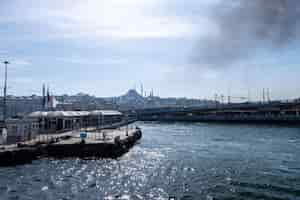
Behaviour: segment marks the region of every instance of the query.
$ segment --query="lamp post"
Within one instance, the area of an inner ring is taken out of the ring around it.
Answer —
[[[9,64],[11,64],[7,61],[2,62],[5,64],[5,72],[4,85],[4,89],[3,104],[3,118],[4,122],[5,122],[7,115],[6,117],[7,113],[7,104],[6,106],[7,101],[6,103],[7,97],[7,65]]]

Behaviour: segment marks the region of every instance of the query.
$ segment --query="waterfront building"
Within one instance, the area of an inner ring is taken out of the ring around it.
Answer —
[[[6,144],[9,144],[23,141],[35,138],[36,136],[39,132],[39,124],[37,120],[36,119],[26,118],[9,118],[11,119],[7,119],[5,124],[7,131],[7,132]]]
[[[77,129],[85,127],[101,127],[106,125],[110,125],[121,122],[123,119],[123,115],[121,112],[112,110],[96,110],[92,111],[54,111],[44,112],[40,111],[34,112],[29,114],[28,117],[32,119],[36,119],[39,123],[40,133],[48,133],[61,132],[69,130]]]
[[[5,129],[3,128],[5,128],[4,123],[4,121],[0,121],[0,145],[3,144],[5,144],[7,139],[7,134]]]

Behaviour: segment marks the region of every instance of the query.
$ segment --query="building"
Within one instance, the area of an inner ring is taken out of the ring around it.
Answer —
[[[4,121],[0,121],[0,145],[3,144],[5,144],[7,139],[7,134],[6,134],[4,129],[5,125],[4,127]]]
[[[44,112],[40,111],[34,112],[28,115],[29,118],[37,120],[39,124],[40,133],[51,133],[60,132],[82,128],[87,127],[102,127],[113,124],[122,122],[123,118],[123,114],[121,112],[112,110],[95,110],[93,111],[54,111]]]
[[[10,144],[24,141],[29,140],[34,138],[38,135],[39,131],[39,124],[37,120],[28,118],[9,118],[11,119],[7,119],[5,125],[6,123],[7,133],[6,144]]]
[[[38,110],[42,110],[43,108],[42,101],[42,97],[36,96],[37,95],[27,96],[16,96],[8,95],[7,98],[7,103],[6,107],[7,111],[7,117],[25,116],[27,114]],[[0,111],[1,119],[3,118],[2,114],[3,112],[3,108],[4,107],[0,106]],[[3,102],[3,97],[0,97],[0,101],[2,105]]]

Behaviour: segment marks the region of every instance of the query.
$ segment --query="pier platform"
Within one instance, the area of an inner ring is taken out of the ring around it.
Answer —
[[[92,158],[116,158],[121,156],[129,150],[142,136],[142,131],[138,128],[131,129],[121,128],[119,129],[108,129],[97,132],[86,132],[86,138],[81,138],[80,135],[83,132],[69,132],[48,136],[50,135],[45,135],[33,140],[17,144],[19,145],[9,145],[0,147],[0,166],[8,166],[29,163],[34,160],[44,157],[51,157],[60,158],[69,157]]]

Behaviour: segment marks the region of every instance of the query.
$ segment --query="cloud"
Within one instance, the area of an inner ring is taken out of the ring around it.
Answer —
[[[10,77],[33,79],[31,84],[20,78],[14,87],[19,93],[23,93],[25,88],[40,88],[42,80],[47,81],[61,92],[76,91],[83,84],[85,90],[94,92],[98,95],[109,94],[118,92],[132,86],[131,81],[138,82],[142,80],[150,87],[160,88],[164,95],[194,95],[198,96],[203,93],[212,96],[214,92],[224,92],[229,82],[236,87],[243,86],[245,65],[252,70],[253,83],[260,79],[265,80],[265,74],[270,74],[275,67],[279,71],[280,66],[285,67],[297,74],[298,70],[296,66],[299,62],[297,49],[290,49],[282,55],[277,52],[296,44],[298,37],[298,1],[294,0],[285,1],[275,0],[83,0],[46,0],[42,1],[30,0],[3,0],[0,7],[0,39],[1,45],[0,56],[9,59],[12,63],[9,67]],[[261,87],[265,84],[276,82],[281,83],[281,73],[275,80],[263,81],[256,87]],[[262,63],[262,59],[276,58],[273,62]],[[219,66],[235,66],[215,70]],[[101,88],[95,86],[95,79]],[[289,77],[284,80],[289,81]],[[292,51],[296,53],[291,55]]]
[[[14,24],[23,29],[19,30],[22,34],[11,38],[29,40],[30,36],[36,40],[39,39],[88,39],[101,41],[106,40],[122,40],[161,39],[168,38],[181,39],[190,38],[196,35],[203,35],[212,34],[211,30],[214,29],[213,24],[209,19],[205,17],[205,8],[214,4],[218,0],[210,1],[200,1],[188,0],[183,4],[178,0],[173,1],[169,0],[162,1],[158,0],[88,0],[84,1],[74,0],[66,0],[60,1],[56,0],[48,1],[42,1],[38,3],[32,0],[25,1],[13,1],[13,3],[7,3],[0,8],[1,15],[0,24]],[[194,10],[197,6],[201,8],[195,13],[191,13],[185,11],[189,10]],[[197,22],[192,18],[198,18]],[[200,26],[204,29],[196,28]]]
[[[211,18],[217,26],[217,33],[206,37],[199,37],[199,42],[197,48],[195,48],[193,60],[194,62],[202,64],[208,64],[215,67],[229,66],[237,62],[254,57],[261,51],[266,51],[271,52],[286,48],[291,45],[299,39],[300,31],[300,2],[297,0],[230,0],[226,1],[223,1],[215,6],[211,14]]]
[[[60,58],[54,58],[59,62],[63,62],[75,64],[86,65],[107,65],[122,64],[126,64],[128,61],[126,59],[116,58],[105,58],[100,60],[90,59],[81,58],[75,57],[62,57]]]
[[[28,60],[24,59],[23,59],[13,59],[9,62],[13,65],[16,66],[28,66],[33,64]]]
[[[0,64],[2,65],[4,61],[9,61],[9,68],[11,69],[15,69],[21,67],[26,67],[32,65],[32,64],[29,60],[21,58],[11,58],[11,56],[6,56],[9,54],[4,54],[6,55],[2,57],[0,61],[1,62]]]
[[[1,57],[6,56],[7,56],[8,52],[9,51],[3,50],[0,49],[0,55]]]
[[[53,25],[65,33],[67,37],[71,37],[82,36],[86,37],[90,36],[99,38],[120,39],[133,39],[178,37],[179,38],[191,33],[193,31],[192,26],[189,22],[176,17],[163,15],[159,16],[150,12],[155,12],[156,7],[160,7],[158,1],[142,1],[130,0],[126,1],[106,0],[102,1],[90,0],[87,2],[75,4],[71,9],[65,9],[59,12],[51,13],[57,17],[61,17],[63,20],[54,23]]]
[[[30,0],[25,2],[17,1],[11,4],[5,5],[0,10],[4,12],[1,17],[0,23],[11,23],[19,24],[24,23],[28,24],[33,28],[37,29],[40,34],[42,33],[43,37],[56,38],[70,38],[115,39],[119,40],[130,39],[165,38],[181,38],[194,33],[193,24],[183,18],[160,13],[159,10],[163,9],[164,4],[158,0],[100,0],[90,0],[80,1],[76,0],[52,1],[44,1],[37,3],[34,1]],[[8,13],[8,9],[10,14],[6,16],[5,13]]]

